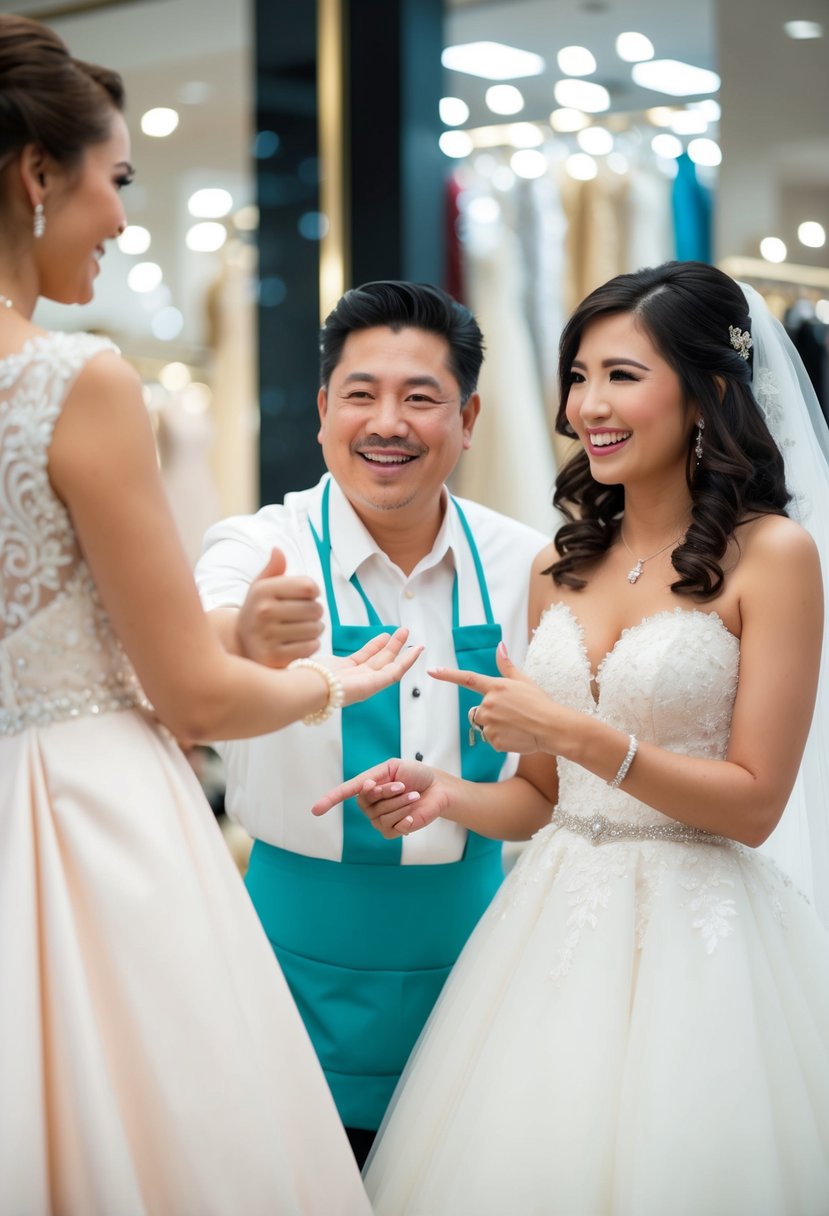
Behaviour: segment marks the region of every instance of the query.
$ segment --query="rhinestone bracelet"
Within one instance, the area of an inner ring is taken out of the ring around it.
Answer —
[[[627,752],[619,767],[618,771],[613,779],[607,783],[611,789],[618,789],[625,778],[629,770],[638,749],[638,742],[636,736],[632,734],[629,737],[629,744]]]
[[[329,692],[328,700],[322,708],[307,715],[302,718],[303,723],[307,725],[315,725],[323,723],[331,716],[334,711],[342,708],[344,701],[344,690],[341,680],[325,665],[314,660],[306,658],[301,658],[290,662],[287,669],[306,668],[316,672],[324,678],[328,686]]]

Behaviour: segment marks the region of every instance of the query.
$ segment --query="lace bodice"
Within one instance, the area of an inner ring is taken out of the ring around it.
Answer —
[[[591,691],[591,670],[581,627],[569,606],[559,603],[546,610],[532,640],[525,667],[528,674],[559,702],[598,716],[623,731],[677,753],[723,759],[727,750],[739,665],[739,643],[716,613],[682,608],[658,612],[624,631],[597,671],[598,702]],[[580,815],[599,813],[631,823],[660,824],[672,822],[663,815],[573,763],[559,759],[559,805],[568,812]]]
[[[141,704],[144,696],[103,608],[90,572],[80,552],[69,514],[54,492],[48,477],[48,452],[54,428],[70,388],[86,362],[101,351],[116,349],[110,341],[86,334],[49,333],[29,341],[21,351],[0,361],[0,734],[10,734],[34,725]]]

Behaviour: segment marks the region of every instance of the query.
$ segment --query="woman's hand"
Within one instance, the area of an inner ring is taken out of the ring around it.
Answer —
[[[377,830],[386,838],[394,838],[421,829],[446,812],[450,801],[449,778],[418,762],[392,759],[364,772],[331,790],[313,805],[312,814],[323,815],[337,804],[353,797]]]
[[[408,629],[400,628],[391,635],[384,633],[375,637],[359,650],[347,657],[341,658],[328,656],[322,661],[340,680],[344,693],[344,706],[364,700],[401,679],[419,658],[423,650],[422,644],[403,649],[408,637]]]
[[[558,754],[555,744],[557,721],[563,710],[533,681],[512,663],[508,657],[505,645],[501,641],[496,652],[496,660],[502,678],[482,675],[474,672],[444,668],[430,670],[429,675],[436,679],[466,687],[483,695],[483,701],[469,712],[470,727],[478,732],[497,751],[525,754],[542,751]]]

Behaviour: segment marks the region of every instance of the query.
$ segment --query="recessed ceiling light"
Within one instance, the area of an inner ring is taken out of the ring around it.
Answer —
[[[144,293],[151,292],[160,285],[163,275],[160,265],[153,262],[142,262],[135,265],[130,269],[127,280],[129,288],[138,293]]]
[[[576,180],[585,181],[594,179],[598,172],[598,167],[594,158],[582,151],[569,156],[565,162],[565,170],[569,176]]]
[[[587,126],[590,121],[582,110],[571,108],[564,107],[554,110],[550,115],[549,121],[553,130],[562,133],[577,131]]]
[[[639,62],[652,59],[654,55],[654,47],[651,41],[645,35],[635,32],[624,32],[617,37],[615,47],[617,55],[626,62]]]
[[[516,175],[525,179],[532,179],[539,178],[547,172],[548,165],[544,154],[534,149],[523,149],[514,153],[510,160],[510,167]]]
[[[454,97],[443,97],[439,103],[439,110],[441,121],[448,126],[459,126],[466,122],[470,113],[468,105],[462,99]]]
[[[545,71],[545,60],[537,54],[496,42],[481,41],[448,47],[442,52],[441,61],[445,68],[492,80],[506,80],[538,75]]]
[[[689,135],[701,135],[708,129],[708,122],[704,113],[688,109],[675,111],[672,115],[670,124],[671,128],[676,134]]]
[[[653,137],[651,141],[651,147],[656,155],[666,159],[674,159],[680,156],[683,150],[682,142],[674,135],[666,133],[662,133]]]
[[[227,230],[223,224],[213,221],[205,221],[194,225],[188,230],[185,239],[188,248],[193,251],[200,252],[214,252],[221,248],[227,237]]]
[[[170,135],[177,127],[179,123],[179,116],[176,110],[166,107],[156,107],[145,112],[141,117],[140,124],[142,132],[149,136],[160,138]]]
[[[613,150],[614,140],[612,133],[601,127],[587,127],[577,134],[577,142],[583,151],[594,156],[605,156]]]
[[[117,243],[122,252],[129,254],[140,254],[146,252],[151,243],[151,235],[148,229],[139,225],[128,225],[117,239]]]
[[[559,105],[563,107],[576,109],[591,113],[601,112],[610,109],[610,97],[607,89],[600,85],[592,82],[568,78],[557,82],[554,88],[554,96]]]
[[[439,139],[439,145],[441,150],[445,155],[455,159],[463,158],[469,155],[473,150],[474,145],[469,135],[463,131],[449,131],[443,133]]]
[[[580,77],[590,75],[596,71],[597,63],[593,54],[585,47],[575,45],[562,48],[557,54],[557,62],[561,72],[569,76]]]
[[[766,260],[773,263],[780,263],[784,262],[787,256],[787,248],[785,244],[781,239],[774,237],[766,237],[761,240],[759,245],[761,256]]]
[[[673,96],[683,96],[715,92],[719,90],[721,82],[719,76],[712,71],[679,61],[678,60],[655,60],[634,64],[632,68],[632,77],[636,85]]]
[[[707,138],[696,138],[689,141],[687,150],[689,158],[696,164],[711,167],[718,166],[722,160],[722,154],[719,144],[714,140]]]
[[[220,218],[228,214],[233,208],[233,197],[227,190],[220,188],[206,188],[193,192],[188,201],[188,209],[191,215],[198,218],[213,219]]]
[[[517,122],[509,125],[507,133],[509,142],[514,148],[532,148],[541,146],[544,141],[544,137],[539,127],[531,122]]]
[[[798,228],[798,238],[803,245],[813,248],[822,248],[826,242],[826,233],[823,225],[816,221],[803,221]]]
[[[823,26],[818,22],[803,20],[794,20],[784,23],[784,30],[788,37],[797,40],[804,40],[817,39],[823,36]]]
[[[494,113],[501,115],[512,115],[520,112],[524,107],[524,98],[521,92],[517,87],[507,84],[489,86],[485,94],[485,101],[488,108]]]

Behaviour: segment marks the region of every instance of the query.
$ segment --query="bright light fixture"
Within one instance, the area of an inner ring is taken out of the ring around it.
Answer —
[[[130,270],[127,277],[128,287],[137,293],[147,293],[152,291],[160,285],[163,275],[160,265],[154,262],[142,262],[134,265]]]
[[[497,200],[490,195],[475,197],[470,201],[466,209],[469,218],[475,222],[485,224],[497,222],[501,213],[501,207]]]
[[[510,166],[513,172],[518,176],[525,179],[533,179],[542,177],[547,171],[548,165],[544,154],[534,149],[523,149],[514,153],[510,160]]]
[[[687,149],[689,158],[696,164],[711,167],[718,166],[722,160],[722,154],[719,144],[714,140],[707,138],[695,138],[690,141]]]
[[[122,252],[129,254],[142,254],[148,249],[151,243],[151,235],[147,228],[138,225],[128,225],[117,239],[117,243]]]
[[[590,75],[596,71],[597,67],[596,59],[589,49],[576,45],[563,47],[557,54],[557,61],[560,71],[568,76],[579,77]]]
[[[780,239],[776,237],[766,237],[761,240],[759,245],[761,256],[766,260],[773,263],[780,263],[784,262],[787,256],[787,248],[784,242]]]
[[[815,308],[815,313],[818,320],[825,324],[829,324],[829,299],[822,298],[817,301]]]
[[[719,121],[721,117],[721,106],[714,98],[708,98],[703,100],[688,103],[688,108],[702,113],[711,124]]]
[[[161,341],[172,341],[180,334],[184,324],[184,319],[180,310],[172,306],[168,306],[158,310],[151,318],[150,325],[153,335]]]
[[[448,157],[457,159],[467,157],[473,150],[473,141],[465,131],[448,131],[440,135],[439,144],[441,151]]]
[[[179,116],[176,110],[166,107],[157,107],[147,111],[141,116],[140,124],[142,132],[149,136],[160,138],[168,136],[176,129],[179,123]]]
[[[185,238],[188,249],[197,252],[214,252],[221,248],[227,237],[227,232],[223,224],[213,221],[206,221],[193,225],[188,231]]]
[[[824,228],[818,221],[803,221],[798,228],[798,238],[803,245],[812,248],[822,248],[826,242],[826,233]]]
[[[677,135],[693,135],[702,134],[708,129],[708,121],[703,113],[689,109],[674,111],[671,118],[670,127]]]
[[[580,110],[566,107],[554,110],[550,115],[549,121],[552,129],[560,133],[564,133],[578,131],[588,125],[590,119]]]
[[[233,198],[229,191],[221,188],[206,188],[193,192],[188,201],[188,209],[191,215],[198,218],[214,219],[226,216],[233,208]]]
[[[159,380],[163,387],[172,393],[180,390],[190,383],[192,377],[188,366],[181,362],[171,362],[164,366],[159,373]]]
[[[660,127],[671,127],[676,111],[670,107],[666,106],[656,106],[646,110],[646,117],[652,125]]]
[[[538,75],[546,69],[545,60],[537,54],[496,42],[481,41],[448,47],[442,52],[441,60],[444,68],[492,80],[508,80]]]
[[[613,150],[614,138],[610,131],[598,126],[592,126],[582,129],[577,135],[577,141],[581,150],[594,156],[605,156]]]
[[[568,78],[557,82],[554,87],[554,93],[555,99],[560,106],[584,111],[588,113],[595,113],[608,110],[610,106],[610,97],[607,89],[600,85],[592,82]]]
[[[521,92],[517,87],[507,84],[490,86],[485,92],[485,101],[488,108],[494,113],[501,115],[512,115],[520,112],[524,107],[524,98]]]
[[[583,181],[592,180],[597,176],[598,168],[595,160],[588,154],[581,152],[569,156],[565,162],[565,170],[569,176],[576,180]]]
[[[635,83],[641,87],[672,96],[683,96],[717,92],[721,85],[720,77],[714,72],[675,60],[665,59],[633,64],[632,77]]]
[[[683,150],[682,142],[674,135],[666,133],[662,133],[653,137],[651,141],[651,147],[655,154],[666,159],[674,159],[680,156]]]
[[[823,35],[823,26],[818,22],[803,20],[792,20],[784,23],[784,31],[791,39],[800,40],[805,40],[821,38]]]
[[[617,37],[615,45],[616,53],[622,60],[632,63],[644,61],[652,59],[654,54],[654,47],[651,41],[645,35],[635,32],[624,32]]]
[[[448,126],[459,126],[466,122],[470,113],[468,105],[461,98],[451,97],[443,97],[439,103],[439,110],[441,121]]]
[[[538,126],[529,122],[510,123],[507,134],[509,142],[514,148],[531,148],[538,147],[544,143],[544,137]]]

